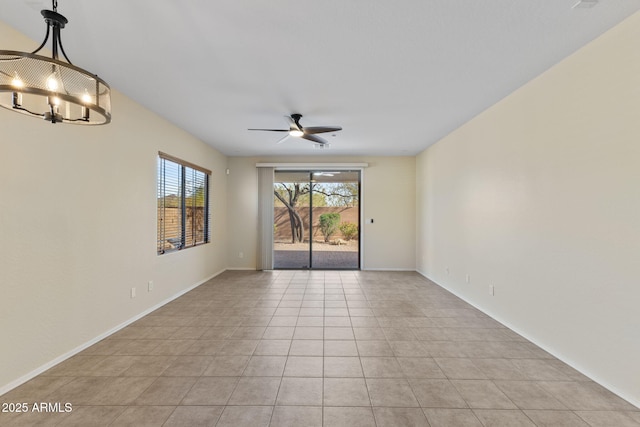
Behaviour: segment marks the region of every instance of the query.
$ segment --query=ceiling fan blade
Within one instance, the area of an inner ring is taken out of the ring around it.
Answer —
[[[287,133],[286,135],[276,142],[276,145],[282,144],[290,135]]]
[[[275,129],[261,129],[251,128],[247,130],[254,131],[264,131],[281,132],[289,132],[289,130]]]
[[[305,134],[301,136],[301,138],[323,145],[327,144],[327,141],[322,138],[312,134]]]
[[[330,127],[332,126],[321,126],[317,127],[305,127],[303,131],[307,134],[314,134],[330,132],[336,132],[342,130],[342,127],[336,126]]]

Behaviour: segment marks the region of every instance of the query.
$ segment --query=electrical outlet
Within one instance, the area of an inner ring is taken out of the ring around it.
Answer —
[[[136,296],[136,289],[137,288],[133,287],[131,289],[131,298],[135,298]]]
[[[154,283],[151,279],[149,282],[148,280],[148,292],[151,292],[154,288]]]
[[[244,259],[244,255],[243,251],[240,251],[238,255],[238,257],[242,259],[243,257]]]
[[[471,275],[467,274],[465,279],[467,284],[470,283],[470,276]]]
[[[489,285],[489,294],[490,296],[494,296],[495,294],[495,290],[494,285]]]

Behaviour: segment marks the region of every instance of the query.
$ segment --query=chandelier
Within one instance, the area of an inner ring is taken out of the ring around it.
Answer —
[[[41,45],[31,53],[7,50],[0,50],[0,106],[21,113],[41,118],[52,123],[66,123],[92,125],[108,124],[111,120],[110,87],[104,80],[89,72],[72,64],[65,52],[61,42],[60,33],[68,22],[66,18],[57,12],[57,0],[52,0],[52,10],[41,10],[47,26],[45,38]],[[51,57],[36,54],[46,45],[51,34]],[[59,51],[67,61],[59,60]]]

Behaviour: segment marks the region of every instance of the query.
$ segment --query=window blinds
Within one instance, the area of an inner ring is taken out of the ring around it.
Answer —
[[[159,153],[158,164],[157,219],[157,253],[161,254],[174,250],[178,250],[209,242],[210,238],[209,221],[209,183],[210,171],[163,153]]]

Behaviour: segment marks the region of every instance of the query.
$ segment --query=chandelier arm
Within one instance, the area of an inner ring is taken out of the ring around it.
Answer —
[[[46,44],[48,40],[50,33],[50,27],[47,23],[47,28],[45,37],[42,43],[37,49],[30,53],[34,54],[38,53]]]
[[[58,45],[64,57],[67,61],[69,64],[73,65],[72,63],[66,54],[64,48],[62,44],[61,38],[61,34],[62,33],[58,32]]]

